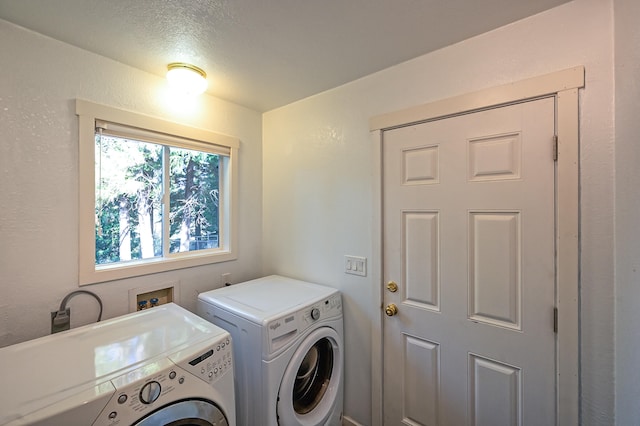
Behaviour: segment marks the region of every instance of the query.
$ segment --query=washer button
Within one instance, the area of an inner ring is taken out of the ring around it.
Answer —
[[[172,380],[175,379],[176,375],[177,375],[175,371],[171,371],[169,374],[169,378]]]
[[[117,417],[117,412],[115,411],[113,411],[108,415],[109,419],[113,420],[114,419]]]
[[[117,401],[118,401],[119,404],[124,404],[127,400],[128,398],[126,394],[123,394],[119,396]]]

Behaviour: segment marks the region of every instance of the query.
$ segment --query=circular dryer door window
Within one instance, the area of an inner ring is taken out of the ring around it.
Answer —
[[[339,336],[332,328],[324,327],[316,330],[304,339],[292,357],[283,376],[278,399],[278,409],[279,425],[319,425],[324,423],[330,416],[335,405],[340,383],[342,379],[342,354],[339,342]]]
[[[225,426],[229,424],[224,414],[215,404],[207,400],[191,399],[189,400],[184,400],[170,404],[159,409],[132,426],[154,426],[158,425],[173,426]]]

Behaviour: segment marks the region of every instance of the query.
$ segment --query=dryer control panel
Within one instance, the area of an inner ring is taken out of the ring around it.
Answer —
[[[170,357],[179,366],[208,383],[212,383],[227,372],[232,370],[232,356],[231,337],[229,333],[208,348],[199,352],[197,356],[189,357],[183,357],[180,354],[177,359]],[[177,360],[182,358],[182,361]]]
[[[212,344],[211,340],[194,344],[168,356],[156,359],[111,380],[116,391],[95,422],[93,426],[125,426],[132,423],[132,419],[140,419],[171,402],[191,396],[203,385],[207,388],[228,373],[232,374],[232,359],[231,336],[226,333]]]

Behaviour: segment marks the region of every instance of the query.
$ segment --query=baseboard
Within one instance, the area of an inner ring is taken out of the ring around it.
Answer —
[[[346,416],[343,416],[342,421],[342,426],[362,426],[361,424],[357,422]]]

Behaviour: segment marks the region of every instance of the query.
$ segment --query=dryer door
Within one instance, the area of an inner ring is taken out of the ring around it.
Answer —
[[[277,411],[280,425],[302,425],[315,426],[324,424],[333,413],[337,400],[341,395],[342,368],[343,366],[342,341],[336,331],[329,327],[323,327],[316,330],[304,339],[295,352],[284,373],[278,396]]]
[[[162,407],[131,426],[155,426],[159,425],[170,426],[227,426],[228,422],[223,412],[213,403],[207,400],[191,399],[176,402]]]

